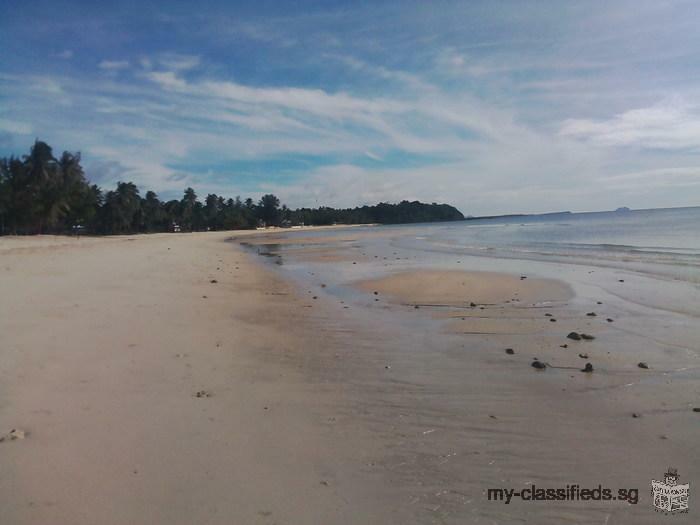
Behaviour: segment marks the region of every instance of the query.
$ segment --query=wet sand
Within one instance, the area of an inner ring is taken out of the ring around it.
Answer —
[[[614,297],[605,274],[540,275],[424,266],[406,253],[375,249],[366,239],[390,237],[389,228],[369,231],[329,232],[311,242],[298,233],[236,234],[236,242],[224,242],[231,234],[160,235],[103,239],[0,239],[0,328],[3,338],[0,366],[0,435],[16,427],[27,432],[25,439],[0,442],[0,502],[4,523],[397,523],[577,523],[659,523],[649,497],[651,479],[660,479],[669,466],[678,468],[683,483],[700,479],[700,457],[697,437],[700,426],[697,354],[687,350],[699,327],[673,312],[652,310]],[[562,487],[571,484],[639,489],[639,503],[563,501],[549,502],[487,501],[487,488]],[[571,331],[592,334],[594,341],[573,341],[565,337]],[[670,518],[676,523],[695,523],[691,491],[691,513]],[[530,367],[535,358],[552,365],[542,372]],[[579,371],[587,361],[595,366],[593,374]],[[305,254],[306,245],[325,254]]]
[[[442,260],[421,260],[392,239],[380,239],[377,231],[354,231],[352,242],[329,243],[324,249],[337,257],[331,262],[304,256],[302,247],[308,239],[289,237],[281,244],[276,239],[277,270],[295,280],[307,293],[336,303],[347,330],[347,345],[353,347],[353,364],[371,362],[385,369],[385,380],[379,383],[358,379],[352,366],[345,369],[348,381],[362,385],[350,390],[355,403],[366,407],[361,419],[388,443],[383,465],[394,483],[409,493],[414,523],[659,523],[650,498],[650,483],[672,466],[685,474],[681,483],[700,478],[700,449],[697,442],[700,419],[693,409],[700,401],[698,346],[700,323],[692,314],[691,289],[680,294],[667,282],[580,265],[555,267],[509,260],[509,268],[522,267],[518,273],[485,271],[506,266],[497,260],[442,256]],[[619,501],[488,502],[488,488],[557,488],[572,485],[638,490],[638,504]],[[571,340],[569,332],[594,336],[591,340]],[[542,372],[530,366],[535,359],[548,365]],[[692,514],[673,517],[680,522],[693,523]],[[677,311],[664,308],[674,298]],[[582,371],[589,362],[594,372]]]
[[[416,270],[397,273],[382,278],[361,282],[358,287],[366,291],[378,291],[402,302],[414,305],[458,306],[505,304],[512,303],[546,303],[567,300],[573,295],[571,290],[564,282],[548,279],[527,279],[527,276],[519,276],[500,273],[436,270]]]

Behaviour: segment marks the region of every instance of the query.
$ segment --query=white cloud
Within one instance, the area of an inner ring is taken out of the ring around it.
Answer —
[[[200,63],[200,57],[195,55],[189,55],[170,53],[159,55],[158,61],[164,69],[175,71],[186,71],[197,67]]]
[[[99,68],[106,71],[116,71],[126,69],[130,66],[130,62],[127,60],[116,60],[112,61],[108,60],[102,60],[98,65]]]
[[[54,57],[65,60],[68,60],[72,58],[74,54],[72,50],[66,49],[53,55]]]
[[[29,123],[23,122],[14,121],[5,119],[0,119],[0,130],[10,133],[16,134],[27,135],[32,133],[33,128]]]
[[[53,78],[47,77],[29,77],[29,84],[34,90],[52,94],[61,94],[64,92],[62,86],[60,82]]]
[[[559,134],[605,146],[634,146],[638,147],[675,150],[682,149],[700,149],[700,106],[689,104],[678,98],[672,98],[648,107],[629,110],[605,120],[579,119],[567,119],[562,126]]]
[[[175,73],[168,71],[153,71],[155,72],[150,72],[145,75],[148,79],[167,89],[180,90],[184,90],[187,86],[185,81],[176,77]]]

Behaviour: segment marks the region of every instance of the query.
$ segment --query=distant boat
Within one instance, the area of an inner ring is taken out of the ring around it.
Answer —
[[[626,207],[620,207],[616,209],[615,212],[620,213],[627,212],[631,211],[630,208]]]

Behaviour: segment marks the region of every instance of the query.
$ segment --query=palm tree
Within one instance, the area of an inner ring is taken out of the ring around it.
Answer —
[[[116,190],[106,193],[105,202],[103,207],[104,225],[105,230],[109,233],[130,233],[138,229],[138,218],[141,204],[138,189],[133,183],[118,182]]]
[[[165,227],[165,214],[162,204],[154,191],[148,191],[142,203],[143,224],[146,232],[156,231]]]
[[[257,208],[258,214],[258,218],[265,222],[266,225],[279,225],[279,209],[280,201],[274,194],[265,194],[260,200]]]
[[[197,196],[194,190],[189,186],[184,192],[183,198],[181,202],[182,223],[182,227],[192,231],[193,227],[194,211],[197,200]]]
[[[59,218],[65,202],[65,197],[62,193],[62,189],[60,168],[56,160],[53,156],[51,147],[46,143],[36,140],[30,151],[30,154],[24,157],[24,162],[28,178],[27,185],[27,190],[30,195],[31,201],[30,214],[35,222],[38,233],[42,233],[44,225],[53,226]]]

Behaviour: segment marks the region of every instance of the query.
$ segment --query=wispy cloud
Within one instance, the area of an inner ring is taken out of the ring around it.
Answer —
[[[156,56],[156,61],[160,66],[167,70],[177,72],[190,70],[199,66],[201,61],[200,56],[172,53],[167,53]]]
[[[56,53],[51,56],[53,56],[60,59],[67,60],[73,58],[74,54],[72,50],[67,49]]]
[[[0,131],[3,131],[14,134],[25,135],[31,134],[33,129],[29,123],[9,120],[4,119],[0,118]]]
[[[692,149],[700,151],[700,105],[692,105],[678,98],[663,101],[648,107],[629,110],[604,120],[578,119],[567,119],[560,130],[561,135],[588,141],[595,144],[612,147],[617,146],[633,146],[645,148],[676,150],[681,149]]]
[[[100,69],[108,71],[116,71],[126,69],[130,67],[130,62],[127,60],[103,60],[97,65]]]

